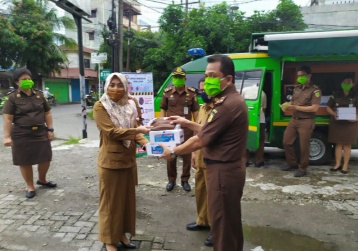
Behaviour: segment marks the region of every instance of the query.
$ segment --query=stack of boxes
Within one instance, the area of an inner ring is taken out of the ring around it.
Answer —
[[[184,141],[184,134],[183,129],[179,128],[176,128],[172,130],[152,131],[149,132],[150,142],[146,144],[147,154],[150,155],[154,156],[158,156],[162,155],[163,151],[163,148],[158,144],[161,143],[171,148],[173,148],[180,144]]]

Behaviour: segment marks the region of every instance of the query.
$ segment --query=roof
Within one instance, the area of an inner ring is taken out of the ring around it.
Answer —
[[[63,68],[65,69],[61,69],[61,73],[60,74],[56,73],[55,72],[54,77],[59,78],[78,79],[79,79],[79,68]],[[87,78],[98,78],[98,72],[94,70],[88,68],[84,70],[84,77]]]
[[[347,55],[354,54],[358,55],[358,30],[340,30],[336,31],[322,31],[300,32],[270,33],[253,33],[251,42],[252,46],[251,51],[268,51],[269,56],[276,57],[282,57],[287,56],[291,57],[304,56],[318,56],[341,55]]]
[[[61,50],[66,51],[78,51],[78,47],[77,46],[74,48],[70,48],[72,49],[66,48],[66,46],[65,45],[61,45],[59,46]],[[85,47],[83,47],[83,52],[90,53],[97,52],[97,50],[92,49]]]

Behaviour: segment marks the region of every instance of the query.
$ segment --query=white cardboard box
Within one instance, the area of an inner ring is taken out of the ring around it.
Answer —
[[[356,120],[356,107],[338,107],[337,110],[337,119],[340,120]]]
[[[157,156],[161,156],[163,153],[163,148],[157,143],[147,143],[146,145],[147,155]],[[163,142],[161,143],[171,148],[173,148],[178,144],[174,143]]]
[[[184,140],[184,133],[183,129],[174,129],[172,130],[154,131],[150,131],[149,134],[150,139],[150,143],[162,143],[166,142],[178,144],[182,143]]]

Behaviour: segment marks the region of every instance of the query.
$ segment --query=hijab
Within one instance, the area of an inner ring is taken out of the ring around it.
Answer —
[[[119,73],[112,73],[106,78],[104,89],[104,93],[99,100],[102,104],[106,110],[109,115],[111,120],[117,128],[124,129],[129,128],[133,128],[135,125],[135,111],[129,101],[128,86],[128,82],[126,78],[123,74]],[[124,87],[124,96],[117,102],[112,101],[107,93],[108,88],[113,78],[113,77],[117,77],[122,83]],[[123,140],[123,145],[128,148],[129,148],[131,140]]]

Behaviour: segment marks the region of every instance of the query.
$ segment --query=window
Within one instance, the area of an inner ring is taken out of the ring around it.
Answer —
[[[84,59],[84,67],[86,68],[90,68],[90,59]]]
[[[90,32],[88,32],[89,36],[89,40],[94,40],[94,31]]]
[[[243,95],[245,99],[256,100],[258,96],[259,85],[260,85],[262,74],[262,70],[253,70],[249,71],[245,71],[237,72],[235,74],[235,86],[238,91]]]
[[[89,17],[93,18],[96,18],[97,16],[97,9],[92,9],[91,12],[91,16]]]

